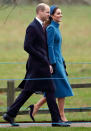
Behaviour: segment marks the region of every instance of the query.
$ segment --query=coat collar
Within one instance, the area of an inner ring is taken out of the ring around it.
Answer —
[[[43,23],[37,16],[36,19],[41,25],[42,27],[43,25]]]
[[[42,28],[42,26],[39,21],[35,18],[34,19],[34,23],[35,23],[40,27]]]
[[[35,17],[33,22],[37,25],[41,32],[42,31],[43,33],[43,27],[42,26],[36,18]]]
[[[52,20],[51,23],[53,25],[58,28],[59,27],[59,23],[56,22]]]

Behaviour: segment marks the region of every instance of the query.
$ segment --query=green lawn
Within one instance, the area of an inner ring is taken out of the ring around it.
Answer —
[[[91,129],[91,128],[75,127],[76,128],[72,127],[70,128],[69,126],[68,128],[66,127],[67,128],[63,127],[61,128],[57,127],[59,128],[55,127],[56,128],[50,127],[35,127],[21,128],[16,128],[12,127],[14,128],[10,127],[12,128],[5,128],[7,129],[3,128],[0,128],[1,131],[13,131],[11,130],[15,131],[13,130],[18,131],[26,131],[27,128],[27,131],[31,131],[29,130],[34,131],[45,131],[43,130],[48,131],[56,131],[54,130],[58,131],[62,130],[63,131],[90,131]]]
[[[59,6],[62,10],[63,14],[63,20],[60,27],[61,33],[62,31],[63,41],[62,50],[64,58],[67,63],[72,62],[91,62],[91,51],[90,47],[91,41],[91,7],[89,6],[84,6],[79,5],[75,6]],[[0,62],[26,62],[28,56],[26,52],[23,50],[23,46],[25,33],[26,28],[31,21],[32,21],[35,16],[35,6],[19,6],[15,8],[15,9],[9,17],[5,24],[4,25],[5,20],[11,9],[11,7],[7,8],[4,10],[0,10]],[[66,98],[66,101],[65,108],[72,107],[91,107],[91,89],[87,87],[87,89],[73,89],[75,96],[70,98]],[[25,70],[25,64],[0,64],[0,79],[22,79],[24,78]],[[91,77],[91,68],[90,64],[67,64],[67,69],[69,74],[69,78],[75,77]],[[85,112],[81,113],[66,113],[67,118],[70,120],[91,120],[91,112]],[[4,93],[0,94],[0,111],[6,111],[6,95],[7,94]],[[25,104],[23,107],[24,108],[28,105],[34,103],[35,103],[43,96],[37,95],[33,95]],[[69,79],[70,83],[91,83],[91,79]],[[36,115],[36,120],[47,120],[47,119],[45,115]],[[5,88],[7,84],[6,81],[2,80],[1,82],[0,80],[0,88]],[[25,117],[19,116],[15,119],[18,120],[30,120],[29,116]],[[20,80],[15,81],[15,86],[17,87],[20,82]],[[47,108],[47,105],[42,106]],[[3,121],[1,116],[0,121]],[[50,119],[50,117],[48,114],[48,118]],[[34,129],[32,130],[36,129],[38,128],[32,128]]]

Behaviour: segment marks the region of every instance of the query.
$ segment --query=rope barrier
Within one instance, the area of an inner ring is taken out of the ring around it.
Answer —
[[[26,62],[0,62],[0,64],[26,64]]]
[[[91,64],[91,62],[66,62],[66,64]]]
[[[91,107],[82,107],[78,108],[64,108],[64,110],[67,109],[74,109],[72,110],[79,109],[87,109],[91,110]],[[48,108],[40,108],[40,110],[48,110]],[[28,108],[22,107],[21,108],[22,110],[26,110]],[[7,107],[0,107],[0,109],[7,109]]]
[[[15,122],[21,125],[19,126],[30,125],[46,125],[57,124],[59,123],[51,123],[53,122],[43,123],[39,122],[38,124],[38,122],[34,123],[29,123],[31,122],[27,123],[25,123]],[[71,121],[71,123],[76,124],[74,123],[78,124],[76,123],[80,124],[84,123],[82,124],[90,124],[91,122],[86,121],[88,122],[84,121],[86,122],[78,122],[80,121],[76,122]],[[6,125],[7,126],[11,124],[6,123],[0,123],[1,126]],[[60,124],[61,124],[61,123],[60,122]],[[82,128],[82,125],[81,126]]]
[[[48,80],[61,79],[66,79],[64,78],[32,78],[28,79],[0,79],[1,80],[37,80],[35,81],[40,80]],[[72,78],[67,78],[70,79],[91,79],[91,77],[74,77]]]
[[[0,64],[26,64],[26,62],[0,62]],[[91,62],[66,62],[66,64],[91,64]]]

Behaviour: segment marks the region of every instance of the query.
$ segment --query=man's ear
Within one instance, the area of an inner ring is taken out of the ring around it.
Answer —
[[[40,16],[43,12],[41,9],[39,12]]]
[[[38,12],[42,13],[44,11],[41,10]]]

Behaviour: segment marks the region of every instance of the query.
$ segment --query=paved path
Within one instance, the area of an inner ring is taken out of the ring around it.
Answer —
[[[47,126],[50,127],[51,127],[51,123],[18,123],[21,125],[18,127],[31,127],[35,126],[46,127],[44,126],[48,127]],[[71,127],[91,127],[91,122],[72,122],[71,125]],[[7,127],[11,127],[11,125],[7,123],[0,123],[0,127],[7,128]]]

